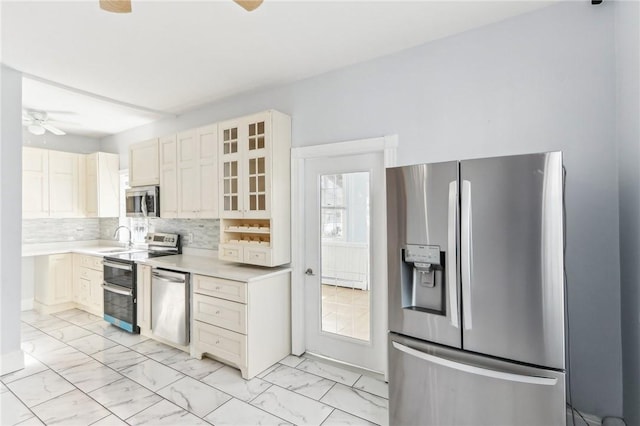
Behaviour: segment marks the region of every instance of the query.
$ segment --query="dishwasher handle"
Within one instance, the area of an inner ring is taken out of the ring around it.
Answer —
[[[169,277],[165,275],[161,275],[154,272],[152,275],[155,280],[162,281],[169,283],[172,283],[183,284],[187,281],[183,279],[176,279]]]
[[[153,279],[160,281],[172,283],[186,283],[187,279],[187,274],[181,274],[171,273],[167,274],[163,273],[165,271],[159,271],[153,270],[152,275]]]

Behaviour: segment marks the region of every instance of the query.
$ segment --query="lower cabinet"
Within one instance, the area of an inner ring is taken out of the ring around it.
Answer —
[[[137,322],[140,329],[140,333],[144,335],[149,335],[151,331],[151,266],[139,264],[137,264]]]
[[[73,254],[73,273],[73,301],[78,305],[77,307],[98,316],[103,316],[103,291],[102,287],[103,279],[102,257],[79,254]]]
[[[290,271],[283,271],[279,273],[244,281],[236,281],[195,274],[192,276],[193,300],[192,356],[199,358],[204,354],[238,368],[246,380],[251,378],[290,354],[291,349],[290,296]]]
[[[45,256],[37,256],[34,261],[35,267],[34,275],[35,281],[35,307],[42,312],[47,313],[65,310],[73,307],[73,291],[72,278],[73,254],[56,254]]]

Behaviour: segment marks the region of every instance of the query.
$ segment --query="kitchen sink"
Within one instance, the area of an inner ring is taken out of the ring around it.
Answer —
[[[106,250],[95,250],[101,253],[122,253],[127,251],[129,250],[123,249],[110,249]]]
[[[113,254],[132,253],[136,252],[145,251],[142,249],[131,248],[119,247],[113,247],[99,248],[100,247],[91,250],[95,252],[103,254]]]

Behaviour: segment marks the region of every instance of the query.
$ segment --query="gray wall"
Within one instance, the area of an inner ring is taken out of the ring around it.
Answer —
[[[20,224],[21,220],[21,175],[22,153],[20,141],[21,135],[21,112],[22,94],[21,74],[14,70],[0,66],[0,216],[0,375],[10,371],[12,365],[19,367],[24,364],[20,344],[20,332],[21,268],[17,267],[21,260],[20,250],[21,238]]]
[[[640,254],[640,91],[639,82],[640,70],[639,63],[640,41],[640,6],[638,1],[615,2],[617,99],[617,136],[619,152],[620,231],[621,275],[623,373],[624,406],[624,416],[628,425],[640,425]]]
[[[303,146],[393,134],[399,134],[398,161],[402,164],[556,150],[562,150],[567,171],[567,261],[573,401],[576,407],[598,416],[622,414],[622,392],[617,163],[615,137],[615,74],[613,5],[608,1],[596,8],[587,2],[565,2],[542,10],[385,57],[278,88],[243,95],[199,109],[174,119],[156,123],[102,140],[101,149],[121,153],[121,164],[126,167],[126,147],[133,142],[270,108],[278,109],[293,116],[293,146]]]
[[[100,143],[99,139],[90,138],[82,136],[69,134],[62,136],[57,136],[47,132],[43,135],[33,135],[23,128],[22,135],[23,145],[31,147],[79,153],[91,153],[99,151]]]

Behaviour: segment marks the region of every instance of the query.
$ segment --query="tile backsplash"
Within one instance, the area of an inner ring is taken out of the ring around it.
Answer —
[[[27,244],[61,242],[95,240],[113,240],[113,232],[119,225],[119,218],[45,218],[41,219],[22,219],[22,243]],[[130,219],[127,226],[133,231],[132,241],[137,242],[143,242],[144,235],[148,232],[164,232],[180,234],[183,247],[216,250],[219,242],[219,219],[159,219]],[[126,231],[123,231],[123,237],[127,238]],[[189,241],[190,234],[194,240]]]
[[[152,218],[150,219],[130,219],[128,226],[133,232],[132,240],[135,242],[142,242],[147,232],[164,232],[181,234],[182,247],[216,250],[219,242],[219,225],[220,221],[217,219],[172,219]],[[100,219],[100,239],[112,239],[114,231],[119,224],[119,218],[109,218],[105,219]],[[189,239],[190,234],[193,239],[190,243]]]
[[[23,219],[22,224],[22,244],[61,242],[95,240],[100,238],[100,219],[96,218],[43,218],[39,219]]]

